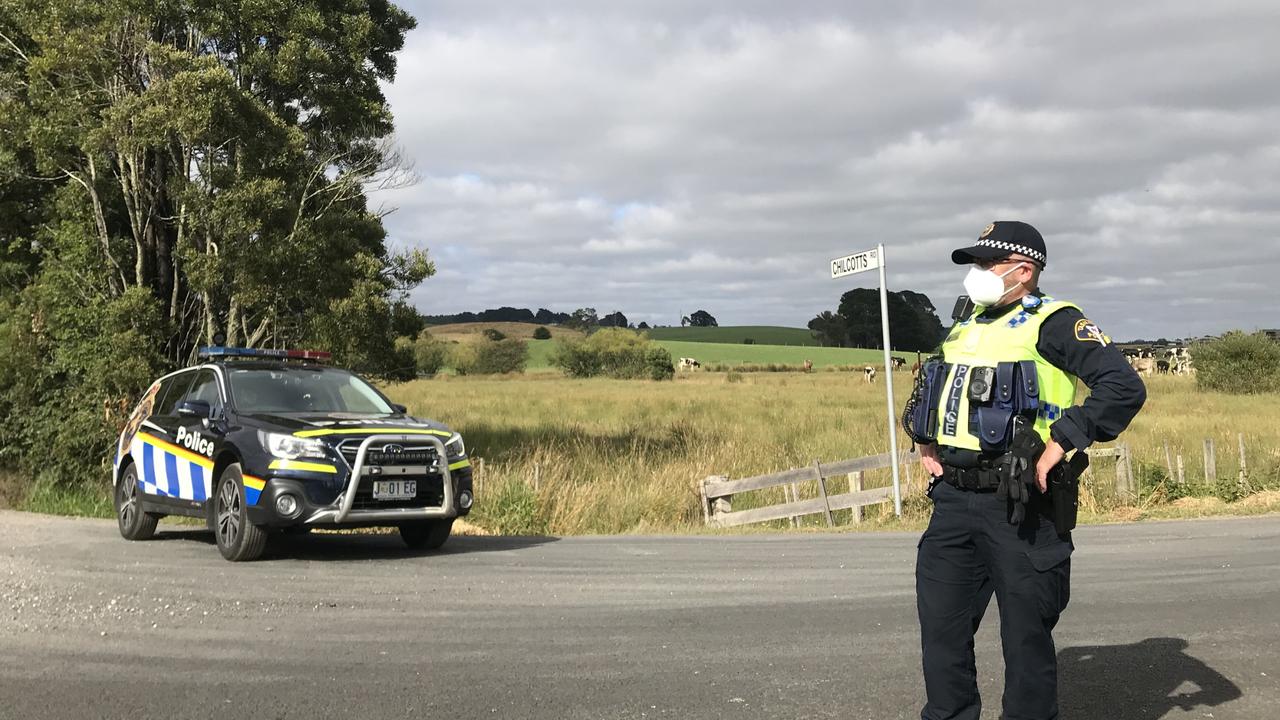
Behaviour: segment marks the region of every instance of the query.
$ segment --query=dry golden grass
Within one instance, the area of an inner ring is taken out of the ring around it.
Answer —
[[[472,456],[480,460],[478,502],[471,520],[493,531],[567,534],[701,530],[702,520],[696,483],[707,475],[745,476],[888,451],[883,383],[868,385],[858,376],[842,373],[729,375],[699,372],[667,382],[564,379],[553,374],[495,378],[441,377],[391,387],[390,395],[417,414],[441,420],[463,433]],[[1164,442],[1183,455],[1189,484],[1207,492],[1201,452],[1203,438],[1213,436],[1218,446],[1218,477],[1233,480],[1237,470],[1236,433],[1244,433],[1252,483],[1273,482],[1280,471],[1280,418],[1275,396],[1243,398],[1197,391],[1191,378],[1150,378],[1148,405],[1123,439],[1134,450],[1135,472],[1144,480],[1143,494],[1132,508],[1117,509],[1111,460],[1099,460],[1081,502],[1087,518],[1105,521],[1204,511],[1165,503]],[[887,507],[869,510],[868,527],[916,527],[928,516],[929,502],[922,496],[923,474],[913,466],[907,472],[906,522],[884,516]],[[735,499],[735,508],[780,501],[782,491]],[[910,389],[910,375],[897,373],[896,396],[900,407]],[[888,470],[866,475],[867,488],[889,484]],[[832,492],[845,489],[837,480]]]

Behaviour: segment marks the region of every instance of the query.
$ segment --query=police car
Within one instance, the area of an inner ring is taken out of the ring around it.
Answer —
[[[113,465],[114,503],[121,535],[130,541],[151,538],[161,517],[175,515],[205,518],[223,557],[236,562],[260,556],[272,531],[394,525],[409,548],[436,549],[448,539],[455,518],[469,513],[473,503],[471,468],[462,437],[439,423],[412,417],[358,375],[326,365],[328,352],[210,347],[198,351],[203,363],[162,377],[148,388],[118,440]]]

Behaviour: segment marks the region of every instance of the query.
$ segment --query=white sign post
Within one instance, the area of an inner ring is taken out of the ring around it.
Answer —
[[[881,243],[875,248],[831,260],[831,277],[834,279],[875,269],[879,269],[881,312],[887,410],[892,468],[895,514],[900,517],[902,509],[900,478],[893,383],[892,364],[890,352],[890,333],[888,315],[884,247]]]

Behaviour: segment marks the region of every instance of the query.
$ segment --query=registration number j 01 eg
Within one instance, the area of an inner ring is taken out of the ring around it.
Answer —
[[[373,482],[373,499],[378,500],[406,500],[415,498],[417,480],[385,480]]]

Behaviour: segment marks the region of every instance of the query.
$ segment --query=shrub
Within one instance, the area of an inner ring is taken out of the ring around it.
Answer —
[[[543,340],[551,339],[552,336],[550,330],[544,326],[538,326],[533,332],[532,339]]]
[[[571,339],[562,340],[552,355],[551,363],[572,377],[592,377],[601,375],[621,379],[648,378],[657,380],[668,379],[674,377],[674,367],[669,352],[640,333],[621,328],[604,328],[581,340]]]
[[[495,328],[486,328],[482,331],[485,338],[492,341],[500,341],[506,339],[506,335]]]
[[[1261,333],[1249,334],[1239,331],[1232,331],[1215,340],[1195,344],[1190,351],[1196,372],[1198,388],[1236,394],[1268,393],[1280,391],[1280,344]]]
[[[495,341],[487,339],[473,343],[461,343],[450,354],[450,363],[459,375],[487,375],[523,372],[528,359],[528,348],[526,342],[513,338]]]
[[[424,375],[436,375],[449,361],[449,349],[448,344],[432,337],[424,331],[414,344],[413,349],[417,372]]]

